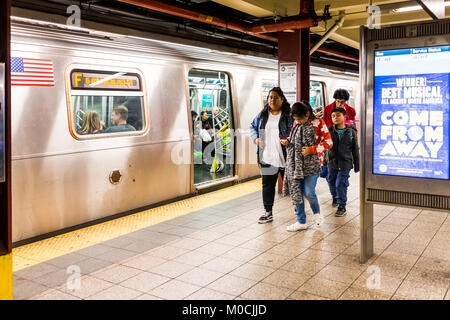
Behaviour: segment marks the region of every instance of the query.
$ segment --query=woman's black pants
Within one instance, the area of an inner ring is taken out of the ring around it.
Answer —
[[[275,189],[278,178],[278,174],[280,173],[282,178],[284,178],[284,168],[280,168],[265,164],[261,164],[262,188],[262,194],[264,207],[266,212],[271,212],[273,207],[275,194],[276,190]]]

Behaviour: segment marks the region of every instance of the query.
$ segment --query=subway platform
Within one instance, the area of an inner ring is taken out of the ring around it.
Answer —
[[[359,175],[352,173],[348,195],[347,216],[335,218],[326,181],[319,178],[317,192],[325,222],[320,228],[311,227],[306,231],[287,232],[285,227],[295,221],[294,209],[289,198],[277,197],[274,207],[274,219],[272,223],[258,224],[257,220],[262,213],[261,180],[257,179],[230,187],[71,232],[13,249],[13,296],[15,300],[182,300],[304,300],[329,299],[404,300],[417,299],[450,300],[450,216],[444,212],[379,205],[374,206],[374,256],[365,264],[359,264]],[[307,203],[308,222],[311,223],[311,212]]]

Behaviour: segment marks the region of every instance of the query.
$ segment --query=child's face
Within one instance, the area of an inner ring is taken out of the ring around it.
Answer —
[[[302,118],[301,118],[297,116],[293,116],[294,120],[298,123],[302,125],[303,124],[305,124],[308,120],[308,116],[306,116]]]
[[[341,125],[345,123],[346,117],[340,112],[333,112],[332,115],[331,114],[333,124],[337,125]]]

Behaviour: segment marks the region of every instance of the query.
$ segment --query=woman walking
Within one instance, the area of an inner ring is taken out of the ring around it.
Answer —
[[[327,128],[323,120],[315,117],[311,106],[306,102],[299,102],[292,105],[291,115],[295,120],[287,148],[287,153],[286,174],[284,186],[284,195],[290,194],[293,202],[296,206],[297,222],[287,227],[287,231],[295,231],[307,229],[304,199],[306,197],[315,216],[315,225],[320,226],[323,222],[323,217],[320,212],[320,208],[315,189],[321,168],[320,167],[323,157],[323,152],[332,147],[332,141]]]
[[[262,183],[262,195],[265,212],[258,220],[259,223],[264,223],[271,222],[273,218],[272,210],[275,196],[275,188],[279,172],[283,178],[286,159],[286,152],[285,145],[287,145],[287,140],[293,124],[293,120],[290,116],[290,106],[285,97],[280,87],[274,87],[269,91],[268,98],[268,102],[260,113],[255,117],[250,126],[250,135],[252,140],[257,146],[257,153],[258,163],[261,169]]]

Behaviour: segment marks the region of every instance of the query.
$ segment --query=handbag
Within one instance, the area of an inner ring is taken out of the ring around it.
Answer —
[[[205,129],[201,129],[199,133],[199,135],[202,140],[202,141],[206,142],[210,142],[212,140],[211,136],[207,130]]]

